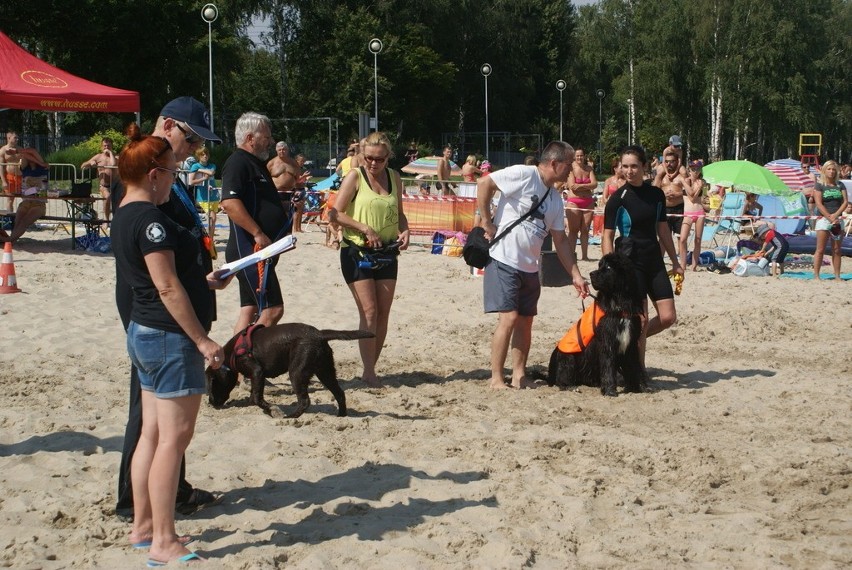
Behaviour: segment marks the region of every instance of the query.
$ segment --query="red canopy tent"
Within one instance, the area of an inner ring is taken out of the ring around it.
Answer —
[[[16,44],[6,35],[0,32],[0,109],[6,108],[58,112],[139,112],[140,104],[138,92],[119,89],[98,84],[73,75],[46,63],[31,54]]]

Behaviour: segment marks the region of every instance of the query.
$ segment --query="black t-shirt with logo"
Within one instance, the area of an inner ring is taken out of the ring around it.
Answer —
[[[148,202],[131,202],[118,209],[114,214],[111,231],[111,241],[116,260],[117,270],[123,281],[133,292],[133,300],[130,318],[139,324],[160,330],[180,333],[184,332],[166,309],[152,280],[144,258],[147,253],[163,250],[174,251],[177,276],[187,293],[195,313],[204,328],[209,331],[211,324],[211,302],[203,257],[207,255],[199,246],[199,242],[190,232],[173,221],[154,205]]]

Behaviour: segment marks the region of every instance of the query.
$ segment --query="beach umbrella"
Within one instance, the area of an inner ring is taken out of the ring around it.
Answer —
[[[709,164],[702,169],[703,178],[709,183],[726,187],[733,187],[737,190],[762,195],[770,195],[789,196],[792,192],[777,175],[764,167],[746,160],[727,160]]]
[[[814,188],[814,181],[799,168],[792,168],[785,166],[780,166],[767,163],[766,168],[775,174],[792,190],[800,190],[806,188]]]
[[[796,169],[800,169],[801,161],[791,158],[785,158],[783,159],[777,159],[769,162],[763,165],[767,167],[772,166],[782,166],[791,168]]]
[[[436,176],[437,175],[438,163],[443,157],[438,156],[420,157],[401,168],[402,172],[409,174],[420,175],[418,174]],[[450,160],[450,176],[461,176],[461,168],[454,162]]]
[[[775,166],[781,166],[790,168],[801,172],[801,162],[802,161],[790,158],[784,159],[777,159],[764,164],[767,168]],[[819,179],[820,177],[820,170],[811,164],[810,173],[814,175]],[[809,187],[813,187],[812,183]]]

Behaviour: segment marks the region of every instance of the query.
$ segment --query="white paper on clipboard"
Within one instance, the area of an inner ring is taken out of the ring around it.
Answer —
[[[297,238],[291,235],[288,235],[262,249],[238,260],[223,264],[216,272],[217,277],[224,278],[229,276],[247,267],[258,263],[272,257],[295,249]]]

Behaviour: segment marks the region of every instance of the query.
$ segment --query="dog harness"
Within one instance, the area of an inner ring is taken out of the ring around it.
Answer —
[[[256,330],[265,326],[262,324],[254,324],[241,331],[235,341],[230,360],[229,367],[236,372],[236,362],[237,358],[245,356],[251,357],[253,354],[253,345],[252,338],[253,334]]]
[[[586,309],[579,319],[566,333],[557,345],[559,351],[566,354],[582,352],[593,338],[598,324],[605,313],[598,307],[596,302],[593,302],[591,306]]]

